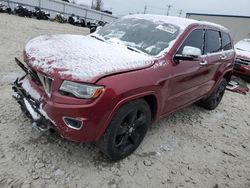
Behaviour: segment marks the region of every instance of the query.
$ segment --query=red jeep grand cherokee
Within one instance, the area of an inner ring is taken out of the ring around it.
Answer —
[[[90,36],[64,35],[57,35],[41,36],[32,40],[26,45],[24,53],[24,60],[27,66],[16,59],[17,64],[26,72],[26,76],[18,79],[14,84],[15,97],[26,115],[33,120],[33,126],[43,131],[53,128],[64,138],[79,142],[96,142],[103,153],[113,160],[119,160],[131,154],[141,143],[151,123],[197,101],[204,107],[209,110],[215,109],[222,99],[226,86],[232,74],[235,54],[228,30],[220,25],[181,18],[152,15],[131,15],[122,18],[104,27]]]
[[[240,41],[235,45],[236,54],[236,58],[234,68],[234,74],[239,76],[249,82],[250,82],[250,39],[244,39]]]

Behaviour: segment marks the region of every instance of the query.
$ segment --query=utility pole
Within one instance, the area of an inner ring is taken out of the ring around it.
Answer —
[[[93,0],[92,0],[91,7],[92,10],[94,8],[94,4]]]
[[[147,8],[146,4],[144,7],[144,14],[146,14]]]
[[[179,17],[181,17],[183,10],[180,10],[179,13]]]
[[[171,5],[166,6],[168,7],[167,13],[167,17],[170,13],[170,9],[174,6]]]

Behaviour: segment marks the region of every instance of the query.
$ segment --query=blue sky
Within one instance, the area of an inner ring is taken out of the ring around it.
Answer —
[[[146,4],[147,8],[146,13],[161,14],[167,14],[167,5],[171,5],[173,6],[170,11],[170,15],[175,15],[173,16],[179,15],[181,9],[182,11],[182,16],[184,16],[186,12],[206,13],[221,14],[239,15],[244,16],[250,16],[250,10],[249,12],[250,4],[250,0],[205,0],[207,1],[201,0],[103,0],[104,4],[104,8],[108,10],[112,10],[116,15],[125,15],[129,13],[142,13]],[[91,5],[91,0],[75,0],[75,1],[89,5]]]

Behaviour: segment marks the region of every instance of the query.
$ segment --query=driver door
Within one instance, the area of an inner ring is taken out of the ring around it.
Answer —
[[[173,111],[195,100],[201,96],[208,92],[208,88],[206,85],[205,81],[206,75],[210,73],[207,68],[207,57],[205,54],[205,29],[194,29],[187,37],[179,48],[176,54],[180,56],[184,55],[183,50],[185,46],[195,47],[201,50],[201,56],[193,59],[187,60],[179,60],[176,62],[173,57],[172,68],[172,74],[169,80],[168,91],[168,96],[166,100],[165,107],[165,113]]]

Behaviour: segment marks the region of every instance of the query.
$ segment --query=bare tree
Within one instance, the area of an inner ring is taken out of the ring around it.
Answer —
[[[102,10],[103,4],[103,0],[95,0],[95,3],[93,5],[93,9],[101,11],[99,10]]]

